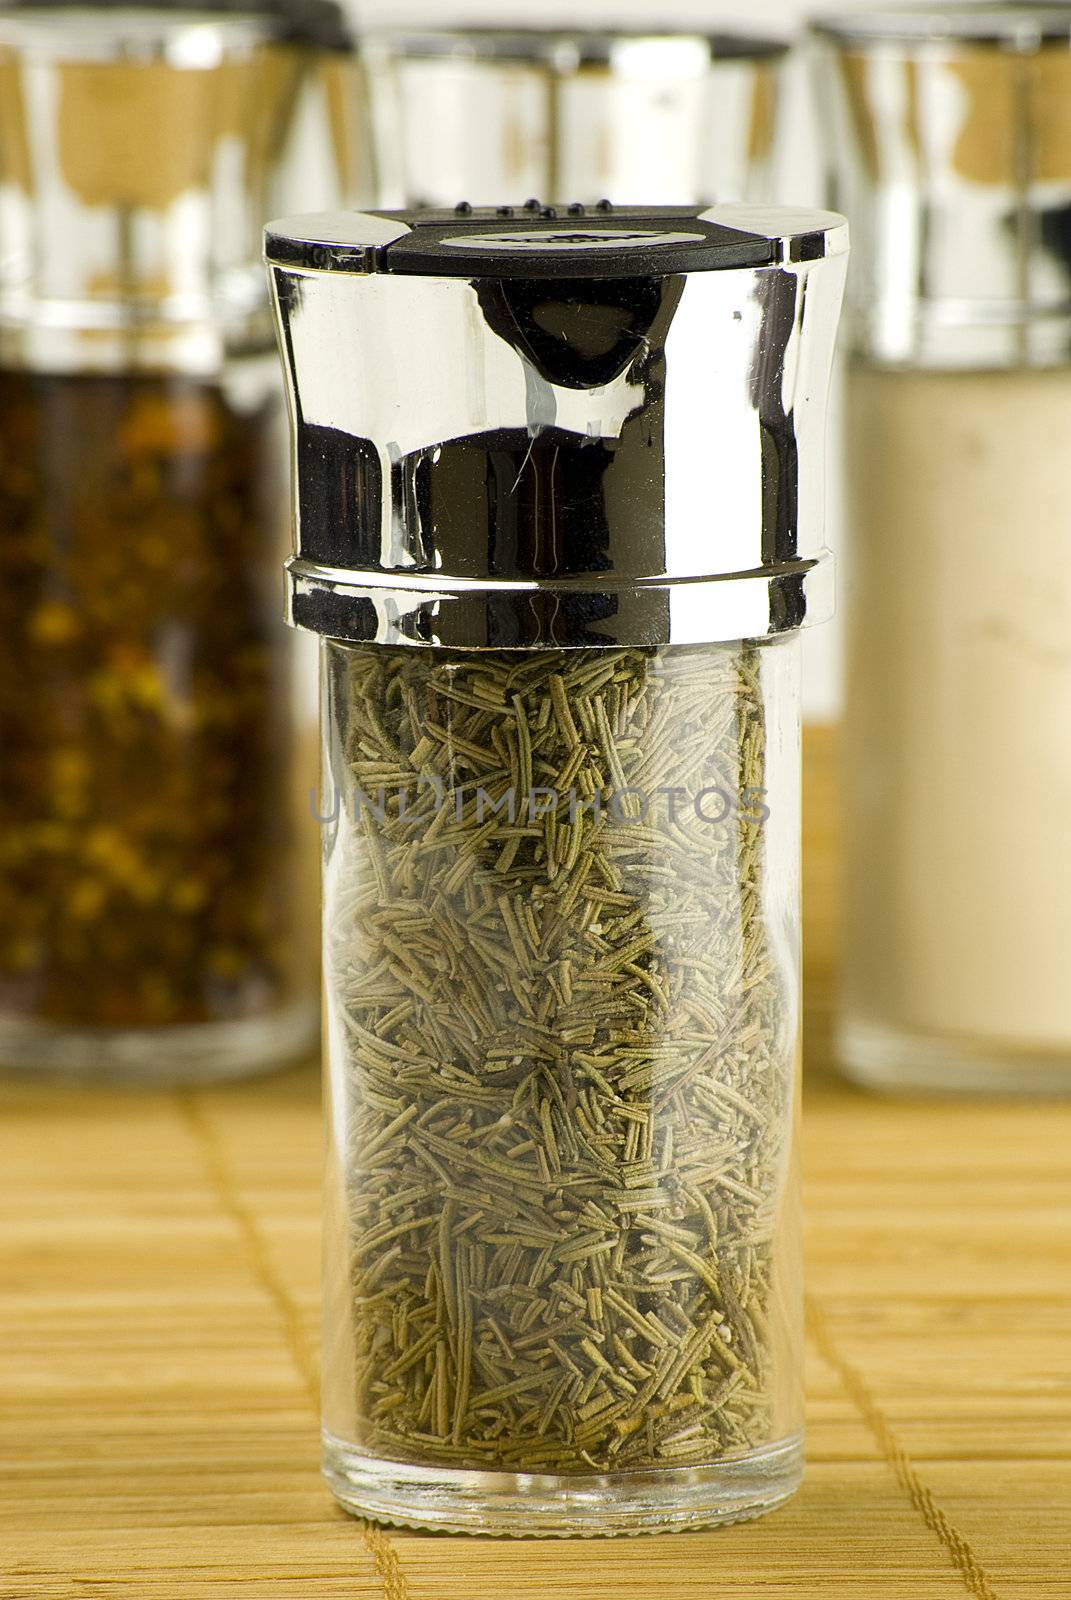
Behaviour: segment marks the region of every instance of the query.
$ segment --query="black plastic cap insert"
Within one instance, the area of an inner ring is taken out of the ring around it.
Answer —
[[[693,207],[542,207],[537,210],[488,208],[316,215],[276,221],[266,229],[266,260],[275,265],[300,270],[403,274],[436,277],[554,279],[665,277],[698,271],[757,268],[781,261],[815,259],[846,249],[844,219],[829,212],[727,205],[700,211]]]

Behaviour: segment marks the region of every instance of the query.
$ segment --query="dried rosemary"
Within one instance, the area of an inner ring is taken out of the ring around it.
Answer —
[[[339,1129],[345,1151],[358,1443],[372,1454],[423,1464],[561,1473],[695,1466],[771,1439],[779,1293],[773,1241],[786,1175],[796,1044],[793,966],[764,920],[766,718],[760,646],[485,653],[328,644],[328,687],[340,815],[327,862],[328,989]]]

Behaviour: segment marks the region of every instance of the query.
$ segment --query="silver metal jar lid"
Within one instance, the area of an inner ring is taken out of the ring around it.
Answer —
[[[263,221],[279,205],[313,82],[328,61],[336,68],[348,43],[341,11],[331,0],[85,0],[20,0],[0,7],[0,359],[6,365],[61,372],[142,370],[214,375],[228,355],[257,350],[270,358],[273,336],[260,251]],[[326,170],[334,154],[327,129],[317,152]]]
[[[891,9],[826,19],[815,24],[817,78],[834,198],[852,219],[855,248],[848,297],[851,342],[878,362],[950,369],[1064,365],[1071,357],[1071,6],[1022,5]]]
[[[710,204],[716,199],[767,199],[786,90],[787,42],[768,34],[665,23],[653,17],[649,26],[588,29],[563,26],[494,27],[374,25],[361,36],[370,108],[376,127],[380,203],[405,208],[451,205],[463,194],[476,204],[495,204],[539,193],[552,200],[596,202],[605,195],[622,204]]]
[[[668,53],[683,42],[701,46],[705,55],[718,61],[770,59],[787,55],[788,42],[778,37],[726,31],[711,31],[693,27],[636,29],[500,28],[473,26],[442,28],[376,29],[369,36],[374,44],[388,44],[394,53],[414,59],[452,57],[500,62],[541,62],[570,69],[609,64],[622,46],[641,47],[647,52]]]
[[[743,207],[679,208],[547,207],[534,200],[528,206],[298,218],[269,225],[266,242],[294,426],[296,552],[288,564],[290,621],[341,639],[474,648],[526,648],[683,643],[777,635],[830,613],[830,562],[823,545],[824,412],[847,249],[847,225],[836,214]]]
[[[337,0],[6,0],[0,10],[0,43],[70,61],[163,60],[173,65],[212,66],[219,51],[244,41],[250,44],[265,41],[341,51],[353,49],[353,37]]]

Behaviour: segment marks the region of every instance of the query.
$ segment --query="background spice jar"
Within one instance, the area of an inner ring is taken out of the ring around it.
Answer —
[[[1071,656],[1065,640],[1069,587],[1068,441],[1071,435],[1071,7],[966,5],[949,11],[897,8],[823,22],[817,53],[832,178],[858,237],[849,289],[848,476],[851,536],[845,558],[849,627],[845,740],[846,910],[840,1052],[847,1073],[874,1087],[1032,1094],[1071,1089],[1071,992],[1066,981],[1071,932]]]
[[[304,798],[313,782],[307,664],[282,623],[278,566],[286,535],[286,421],[259,251],[261,221],[292,158],[295,117],[321,64],[346,44],[337,9],[318,5],[232,10],[19,4],[0,17],[0,77],[7,109],[0,131],[0,209],[5,245],[0,284],[0,747],[0,1062],[26,1068],[120,1074],[146,1081],[255,1071],[311,1047],[316,1029],[314,912],[299,853],[316,838]]]
[[[256,1016],[302,996],[294,934],[294,817],[287,790],[295,738],[288,641],[278,623],[278,502],[285,493],[275,388],[269,381],[256,408],[243,416],[218,388],[189,378],[0,372],[0,624],[10,660],[0,679],[0,732],[5,754],[0,790],[0,1012],[59,1024],[124,1030],[200,1024]]]
[[[728,207],[484,212],[299,217],[267,231],[295,424],[297,552],[289,563],[292,620],[321,637],[325,782],[324,935],[329,1148],[324,1313],[325,1473],[344,1507],[393,1521],[472,1532],[570,1534],[697,1526],[761,1513],[792,1493],[802,1472],[798,1191],[795,1155],[799,1003],[799,629],[829,608],[822,529],[822,420],[847,237],[840,217]]]

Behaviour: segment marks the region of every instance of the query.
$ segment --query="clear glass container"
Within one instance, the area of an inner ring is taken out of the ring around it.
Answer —
[[[1071,266],[1065,226],[1071,199],[1071,122],[1060,109],[1071,94],[1071,9],[1023,6],[877,12],[822,24],[819,80],[837,199],[852,218],[857,244],[849,290],[850,357],[845,378],[849,543],[846,557],[848,648],[844,757],[847,861],[840,1055],[851,1077],[879,1088],[1034,1094],[1071,1091],[1071,1001],[1065,967],[1071,940],[1071,656],[1061,643],[1071,587],[1066,463],[1071,425]]]
[[[560,29],[473,28],[372,31],[364,45],[379,161],[380,202],[391,205],[522,204],[532,195],[548,202],[682,203],[767,198],[787,45],[774,38],[677,30],[579,32]]]
[[[324,924],[329,1147],[324,1418],[327,1474],[342,1502],[391,1520],[479,1531],[616,1532],[723,1522],[774,1507],[796,1487],[802,1470],[801,1289],[796,1121],[799,1015],[799,637],[780,642],[627,650],[467,652],[324,643],[324,760],[337,815],[325,829]]]
[[[824,404],[847,244],[840,217],[728,207],[499,216],[498,210],[299,218],[271,225],[267,238],[294,419],[296,552],[289,561],[291,620],[322,638],[325,1046],[328,1142],[323,1354],[324,1472],[351,1512],[419,1527],[508,1534],[601,1534],[703,1527],[763,1513],[793,1493],[802,1475],[802,1364],[798,1162],[801,628],[829,614],[828,559],[821,542]]]
[[[0,270],[0,748],[0,1061],[6,1066],[153,1083],[222,1077],[264,1069],[313,1047],[317,1029],[315,908],[301,854],[316,855],[307,797],[314,782],[315,669],[283,623],[278,568],[287,541],[285,408],[259,254],[260,231],[290,149],[291,116],[323,54],[282,9],[244,15],[198,10],[27,5],[6,8],[0,22],[0,227],[6,244]]]

